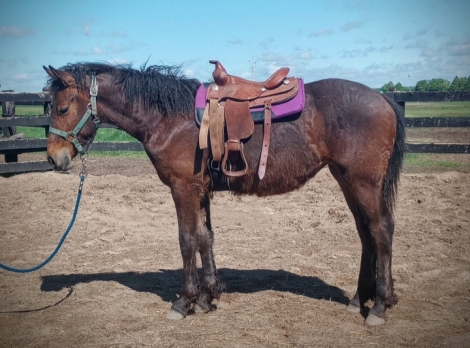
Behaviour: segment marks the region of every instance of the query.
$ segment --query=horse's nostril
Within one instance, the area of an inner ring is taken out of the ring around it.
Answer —
[[[47,159],[50,165],[54,168],[55,168],[55,161],[51,158],[53,157],[48,156]]]

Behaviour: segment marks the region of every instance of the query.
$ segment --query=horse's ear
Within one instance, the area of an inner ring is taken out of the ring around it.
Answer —
[[[44,69],[50,77],[54,80],[60,80],[65,87],[75,87],[76,85],[76,81],[74,77],[71,74],[61,70],[58,70],[49,65],[49,67],[43,66]]]

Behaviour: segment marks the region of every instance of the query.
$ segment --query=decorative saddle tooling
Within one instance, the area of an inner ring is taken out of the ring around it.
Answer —
[[[305,104],[304,84],[302,78],[287,77],[290,68],[280,68],[264,82],[254,82],[236,76],[228,75],[221,63],[217,61],[209,61],[216,66],[213,75],[214,83],[209,84],[201,84],[197,92],[195,103],[196,115],[196,122],[200,126],[199,141],[200,149],[210,148],[213,162],[222,162],[221,167],[224,174],[229,177],[241,177],[247,172],[248,168],[243,149],[243,140],[248,138],[254,133],[254,122],[264,122],[264,129],[263,142],[258,173],[259,178],[263,179],[265,174],[269,149],[271,122],[302,111]],[[244,163],[241,170],[232,170],[229,164],[238,159]]]

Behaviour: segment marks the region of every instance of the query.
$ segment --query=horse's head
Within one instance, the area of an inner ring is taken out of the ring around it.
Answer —
[[[97,88],[93,92],[93,87],[89,90],[79,84],[71,73],[51,67],[43,67],[50,77],[50,82],[52,102],[50,131],[48,138],[47,154],[48,160],[55,170],[64,171],[72,167],[72,159],[78,154],[83,155],[96,134],[96,126],[92,119],[96,117],[96,96]],[[86,77],[87,85],[93,84],[92,78]]]

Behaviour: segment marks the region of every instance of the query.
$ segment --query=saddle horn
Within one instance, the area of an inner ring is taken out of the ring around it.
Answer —
[[[215,64],[215,69],[212,74],[215,83],[220,86],[224,86],[228,83],[229,77],[228,79],[228,74],[226,70],[219,61],[215,60],[210,60],[209,63],[214,64]]]

